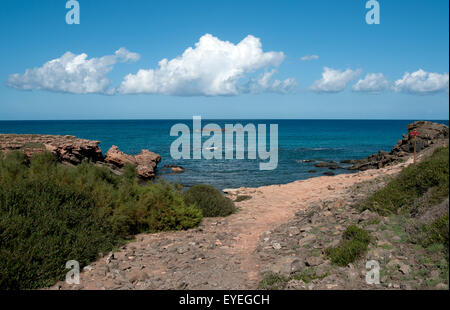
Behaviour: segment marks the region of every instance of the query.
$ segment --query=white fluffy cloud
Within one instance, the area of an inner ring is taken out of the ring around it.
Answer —
[[[41,67],[26,70],[24,74],[13,74],[8,77],[7,85],[14,88],[25,90],[44,90],[79,94],[98,93],[110,94],[114,91],[109,89],[110,81],[106,76],[117,62],[129,62],[136,61],[140,58],[139,54],[133,53],[124,48],[119,48],[114,55],[109,55],[98,58],[93,58],[87,59],[88,55],[84,53],[77,55],[70,52],[67,52],[59,58],[48,61]]]
[[[370,73],[366,75],[364,79],[360,79],[352,88],[355,92],[357,92],[378,93],[388,89],[389,88],[391,83],[386,79],[382,73]]]
[[[250,92],[249,88],[261,91],[274,91],[278,89],[283,93],[292,83],[292,79],[270,82],[269,80],[273,74],[266,76],[258,83],[252,83],[250,78],[245,86],[241,81],[248,75],[262,68],[279,66],[286,56],[281,52],[263,52],[260,39],[250,35],[237,44],[222,40],[209,34],[205,34],[194,46],[186,49],[182,55],[170,60],[166,59],[161,60],[157,69],[141,69],[135,74],[127,74],[117,91],[124,94],[135,94],[139,93],[187,96],[200,95],[208,96],[225,95],[236,95],[243,92]]]
[[[291,78],[282,81],[278,79],[272,80],[273,75],[277,72],[274,68],[273,70],[266,72],[257,78],[253,78],[245,85],[241,86],[241,92],[246,93],[256,93],[267,92],[282,93],[286,94],[294,91],[298,84],[295,79]]]
[[[308,61],[315,60],[319,59],[319,56],[317,55],[312,54],[314,55],[307,55],[300,58],[300,60],[304,61]]]
[[[311,90],[316,92],[333,93],[339,92],[344,90],[350,81],[354,80],[356,78],[361,74],[362,70],[358,69],[359,70],[354,70],[348,69],[344,71],[337,70],[326,67],[325,66],[322,74],[322,78],[314,82],[310,89]]]
[[[421,69],[417,71],[412,73],[406,72],[402,78],[396,81],[395,80],[394,90],[398,92],[402,92],[414,94],[431,94],[441,92],[449,92],[449,74],[447,73],[442,74],[436,73],[427,72]]]

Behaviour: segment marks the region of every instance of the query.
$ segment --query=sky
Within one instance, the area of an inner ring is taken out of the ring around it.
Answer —
[[[367,0],[317,0],[313,1],[263,0],[79,0],[80,24],[67,24],[66,15],[73,7],[66,8],[66,0],[0,0],[0,120],[129,119],[188,119],[195,115],[212,119],[449,119],[449,2],[445,0],[379,0],[380,24],[367,24],[365,15],[374,7],[366,8]]]

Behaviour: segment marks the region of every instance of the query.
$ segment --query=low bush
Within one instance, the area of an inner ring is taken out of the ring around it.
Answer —
[[[371,239],[369,233],[365,230],[354,225],[351,225],[344,231],[343,236],[343,240],[337,247],[331,248],[326,248],[326,255],[331,259],[332,263],[341,266],[346,266],[350,263],[353,262],[359,258],[366,252]]]
[[[258,285],[258,289],[265,290],[276,290],[283,289],[286,284],[287,280],[289,279],[281,275],[273,273],[267,273],[259,283]]]
[[[411,165],[403,170],[394,180],[389,183],[382,189],[378,191],[362,204],[362,209],[367,209],[377,212],[382,215],[388,215],[397,213],[399,211],[409,211],[413,205],[415,200],[421,197],[426,193],[429,193],[427,204],[432,205],[440,202],[448,196],[449,192],[449,147],[436,149],[433,154],[422,162],[416,165]]]
[[[127,167],[122,176],[113,175],[108,168],[85,162],[75,167],[60,164],[50,153],[35,154],[30,161],[21,152],[10,152],[5,155],[0,154],[0,289],[31,289],[50,285],[62,277],[65,272],[65,262],[69,260],[77,260],[82,267],[96,258],[99,253],[109,251],[128,237],[136,233],[186,229],[194,227],[201,221],[202,213],[196,206],[184,202],[181,191],[169,183],[161,181],[156,183],[137,184],[135,167]]]
[[[447,212],[446,214],[440,217],[435,220],[430,224],[424,227],[424,231],[426,236],[424,242],[424,246],[429,246],[435,244],[440,244],[444,245],[444,249],[446,253],[448,261],[449,249],[449,216]]]
[[[65,187],[48,180],[21,180],[12,184],[0,184],[0,289],[31,289],[51,285],[56,281],[62,279],[65,272],[65,263],[69,260],[77,260],[82,266],[97,257],[98,253],[109,250],[116,242],[107,220],[99,216],[94,197],[84,194],[78,190]]]
[[[209,185],[200,184],[193,186],[187,190],[183,194],[183,198],[186,204],[191,205],[195,205],[201,210],[204,217],[218,217],[227,216],[231,214],[235,211],[235,206],[231,200],[223,196],[221,192],[213,187]]]

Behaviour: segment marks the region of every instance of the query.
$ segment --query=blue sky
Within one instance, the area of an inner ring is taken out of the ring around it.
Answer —
[[[79,0],[81,24],[66,25],[66,0],[0,0],[0,120],[43,119],[116,119],[191,118],[194,114],[206,118],[275,118],[412,119],[448,119],[449,25],[449,4],[447,0],[379,0],[381,20],[380,25],[368,25],[365,20],[366,0],[337,1],[333,0],[298,1],[272,0],[207,0],[141,0]],[[43,65],[57,58],[58,65]],[[168,59],[168,65],[159,66],[161,59]],[[301,57],[317,55],[310,60],[301,60]],[[190,46],[192,51],[181,57]]]

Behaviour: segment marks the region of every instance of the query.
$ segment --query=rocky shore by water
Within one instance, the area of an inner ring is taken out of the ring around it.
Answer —
[[[112,146],[104,157],[99,146],[100,141],[94,141],[85,139],[81,139],[74,136],[19,134],[0,134],[0,152],[7,152],[15,150],[22,151],[30,158],[34,154],[46,151],[50,152],[55,155],[58,160],[64,164],[75,165],[79,164],[84,160],[88,160],[94,163],[108,167],[113,172],[117,174],[121,173],[124,166],[128,164],[136,167],[139,177],[143,179],[151,179],[155,177],[156,169],[158,164],[161,160],[161,156],[148,150],[142,150],[140,154],[134,156],[121,152],[117,146]]]
[[[353,165],[347,169],[352,170],[357,170],[362,171],[370,169],[377,169],[396,163],[400,162],[410,155],[414,153],[414,138],[410,133],[414,131],[418,132],[416,139],[416,151],[420,152],[425,149],[445,143],[449,138],[449,127],[445,125],[427,121],[418,121],[408,125],[408,134],[403,136],[391,150],[390,152],[380,150],[379,152],[361,160],[345,161],[342,163],[349,163]]]
[[[135,166],[139,176],[143,179],[151,179],[155,177],[157,166],[161,160],[161,156],[148,150],[143,150],[137,155],[130,155],[120,151],[117,146],[113,146],[103,155],[99,146],[100,141],[82,139],[72,136],[19,134],[0,134],[0,151],[22,150],[29,156],[36,152],[49,151],[55,155],[62,163],[76,165],[86,160],[105,166],[115,173],[120,174],[124,166],[128,164]],[[345,170],[354,171],[364,171],[370,169],[377,169],[402,162],[414,152],[414,140],[411,131],[417,131],[416,144],[417,152],[445,143],[449,138],[449,127],[445,125],[427,121],[418,121],[408,125],[408,134],[403,136],[389,152],[382,150],[366,158],[355,160],[343,160],[339,162],[331,161],[317,161],[313,159],[303,159],[302,163],[313,163],[315,168],[307,172],[316,173],[322,169],[324,175],[331,176],[335,175],[337,169],[340,173]],[[174,173],[184,172],[184,168],[177,165],[165,165],[164,168],[168,168]]]
[[[361,159],[343,160],[338,162],[334,161],[318,161],[314,159],[309,159],[301,160],[302,163],[313,163],[315,168],[307,172],[312,173],[316,173],[322,170],[324,175],[331,176],[336,175],[335,170],[344,171],[342,170],[355,171],[364,171],[370,169],[378,169],[399,163],[403,161],[414,153],[414,138],[410,133],[414,131],[418,132],[416,139],[416,152],[421,152],[427,149],[446,144],[449,138],[449,127],[443,124],[426,121],[418,121],[407,125],[408,134],[404,134],[402,138],[398,140],[396,145],[389,151],[380,150],[376,153]]]

